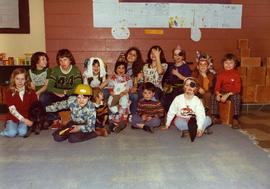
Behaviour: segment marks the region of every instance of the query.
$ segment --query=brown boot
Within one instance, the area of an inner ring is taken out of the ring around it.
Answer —
[[[233,119],[232,128],[233,129],[240,129],[241,127],[238,119]]]
[[[107,131],[105,128],[96,128],[95,133],[99,136],[103,136],[104,137],[108,136],[108,132]]]

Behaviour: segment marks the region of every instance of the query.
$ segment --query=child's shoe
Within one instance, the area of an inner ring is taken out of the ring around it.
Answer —
[[[118,133],[124,129],[126,128],[127,124],[123,121],[122,120],[119,124],[118,126],[117,124],[116,128],[115,126],[113,130],[115,133]]]
[[[144,125],[143,128],[143,130],[147,132],[154,133],[153,128],[146,125]]]
[[[51,129],[60,129],[61,127],[61,125],[60,120],[57,119],[56,121],[55,119],[51,125]]]
[[[240,129],[240,124],[238,119],[233,119],[232,128],[233,129]]]
[[[96,128],[96,130],[95,131],[98,136],[103,136],[104,137],[108,136],[108,133],[106,129],[104,128]]]
[[[4,131],[1,131],[0,134],[0,136],[5,136]]]

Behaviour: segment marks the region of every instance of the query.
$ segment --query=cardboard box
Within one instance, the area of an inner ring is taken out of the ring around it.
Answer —
[[[250,57],[251,55],[251,49],[249,48],[241,48],[240,51],[240,57]]]
[[[269,102],[270,102],[270,86],[258,86],[260,85],[256,86],[256,102],[264,103]]]
[[[268,68],[270,68],[270,57],[267,57],[267,61],[266,66]]]
[[[238,67],[237,69],[239,72],[241,76],[242,78],[242,76],[246,76],[247,74],[247,67]]]
[[[242,102],[245,103],[254,103],[255,101],[256,89],[256,85],[254,86],[246,86],[243,88],[242,95]]]
[[[260,67],[261,65],[261,57],[241,57],[241,67]]]
[[[270,86],[270,75],[266,75],[266,86]]]
[[[267,67],[247,67],[247,80],[246,82],[247,86],[251,86],[255,87],[255,85],[265,85],[266,68]]]
[[[231,125],[232,124],[233,114],[234,113],[233,106],[232,102],[229,100],[228,99],[225,103],[221,103],[220,101],[219,106],[220,119],[222,122],[222,124],[229,125]]]
[[[247,48],[248,48],[248,39],[238,39],[238,49]]]

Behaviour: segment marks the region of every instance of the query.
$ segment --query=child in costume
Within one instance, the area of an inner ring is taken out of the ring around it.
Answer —
[[[204,53],[199,52],[197,59],[197,65],[196,69],[192,72],[192,77],[196,78],[197,82],[198,80],[199,87],[197,95],[202,100],[205,107],[208,115],[211,115],[211,101],[215,100],[214,99],[215,75],[209,70],[212,62],[212,60],[210,56]]]
[[[96,87],[97,88],[93,88],[93,90],[92,101],[95,107],[96,111],[96,127],[99,128],[109,128],[107,127],[108,123],[108,106],[105,100],[104,99],[104,95],[101,89]]]
[[[70,96],[67,100],[56,102],[46,107],[46,112],[54,112],[65,109],[70,109],[71,113],[71,121],[67,123],[67,125],[57,130],[53,134],[54,140],[58,142],[65,141],[67,138],[70,143],[80,142],[88,140],[94,138],[98,136],[107,136],[107,131],[103,128],[96,128],[95,124],[96,120],[96,113],[94,105],[89,98],[92,94],[92,90],[90,86],[83,84],[79,84],[76,88],[74,92],[75,95]]]
[[[132,81],[129,75],[126,74],[126,66],[127,66],[126,62],[121,61],[117,61],[115,65],[115,69],[114,70],[115,74],[112,75],[109,81],[108,88],[109,88],[110,96],[108,100],[108,104],[110,111],[110,122],[111,120],[110,126],[111,130],[117,133],[118,133],[126,127],[128,120],[128,116],[130,112],[129,108],[130,104],[129,97],[129,91],[132,87]]]
[[[132,126],[130,126],[134,129],[142,129],[149,132],[153,133],[153,127],[157,127],[161,124],[161,119],[164,115],[164,109],[160,101],[159,101],[154,98],[155,92],[155,85],[149,82],[145,82],[143,86],[143,99],[141,99],[138,103],[137,114],[132,115]]]
[[[195,124],[197,124],[197,137],[201,137],[206,129],[206,132],[211,125],[211,118],[205,114],[205,109],[200,99],[195,95],[198,89],[198,85],[197,81],[193,78],[189,77],[184,80],[184,93],[180,95],[177,96],[173,101],[171,105],[167,114],[167,119],[166,124],[164,129],[168,129],[170,126],[172,121],[174,120],[174,124],[179,130],[183,132],[183,131],[188,130],[188,123],[192,116],[196,116],[196,120]]]
[[[234,111],[232,128],[236,129],[240,128],[239,117],[241,105],[241,98],[240,94],[241,90],[241,82],[240,73],[235,69],[237,65],[238,61],[236,56],[233,54],[229,53],[224,56],[223,61],[222,59],[224,69],[222,72],[218,73],[215,88],[216,101],[214,101],[212,109],[213,109],[213,113],[214,119],[219,120],[219,114],[218,103],[220,102],[225,103],[228,99],[232,101],[234,107]]]
[[[37,97],[35,91],[31,89],[29,78],[26,70],[22,68],[18,68],[13,71],[11,75],[9,88],[6,92],[6,103],[8,107],[9,111],[7,117],[6,126],[4,130],[0,132],[0,136],[15,137],[17,134],[22,137],[26,135],[28,128],[32,126],[33,122],[28,118],[28,113],[29,109],[33,102],[37,101]]]
[[[191,71],[187,63],[186,62],[186,52],[179,46],[178,46],[173,50],[173,54],[174,64],[170,65],[164,75],[163,80],[163,84],[164,98],[162,99],[162,103],[165,108],[167,112],[171,103],[177,95],[179,95],[183,93],[183,83],[185,78],[191,76]]]
[[[42,93],[47,90],[48,79],[50,75],[51,69],[47,67],[49,67],[48,63],[49,59],[46,53],[42,52],[36,52],[32,55],[31,60],[31,68],[29,71],[30,81],[31,79],[31,85],[32,87],[36,92],[37,97],[39,97],[41,93]]]
[[[101,59],[97,57],[92,57],[88,59],[86,59],[84,64],[85,66],[85,70],[83,74],[83,83],[86,84],[90,85],[92,88],[97,87],[99,87],[103,92],[105,96],[105,99],[107,99],[109,94],[108,93],[108,89],[107,91],[106,87],[108,83],[107,80],[107,76],[106,67],[102,59]]]

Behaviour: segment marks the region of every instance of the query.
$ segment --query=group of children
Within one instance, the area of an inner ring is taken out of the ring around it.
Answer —
[[[153,133],[153,128],[161,125],[162,120],[166,120],[162,129],[167,129],[173,124],[181,131],[187,130],[191,115],[196,118],[197,129],[197,136],[201,137],[204,133],[211,134],[210,125],[220,122],[219,118],[218,103],[230,99],[234,105],[233,128],[239,128],[240,97],[241,85],[240,76],[236,69],[238,59],[232,54],[226,54],[222,61],[224,70],[215,76],[212,66],[211,57],[204,53],[198,53],[196,69],[192,71],[187,64],[185,51],[178,45],[173,51],[174,63],[167,64],[162,47],[154,46],[149,49],[146,63],[143,62],[140,50],[133,46],[125,53],[120,55],[115,64],[114,73],[108,78],[105,64],[102,59],[93,57],[85,61],[85,70],[82,74],[75,64],[75,60],[71,52],[67,49],[59,50],[56,57],[57,66],[51,69],[48,64],[49,60],[47,54],[42,52],[35,52],[31,59],[31,69],[27,71],[21,68],[14,70],[11,76],[9,89],[6,94],[9,111],[5,129],[0,132],[1,136],[13,137],[17,135],[24,136],[27,131],[27,127],[31,127],[33,123],[28,116],[28,109],[34,101],[39,100],[46,109],[47,115],[51,125],[58,128],[53,134],[55,141],[62,141],[68,139],[69,142],[81,142],[99,136],[106,136],[111,132],[118,133],[125,128],[130,120],[132,129],[141,129]],[[71,111],[71,121],[66,125],[59,128],[61,118],[56,112],[67,109]]]

